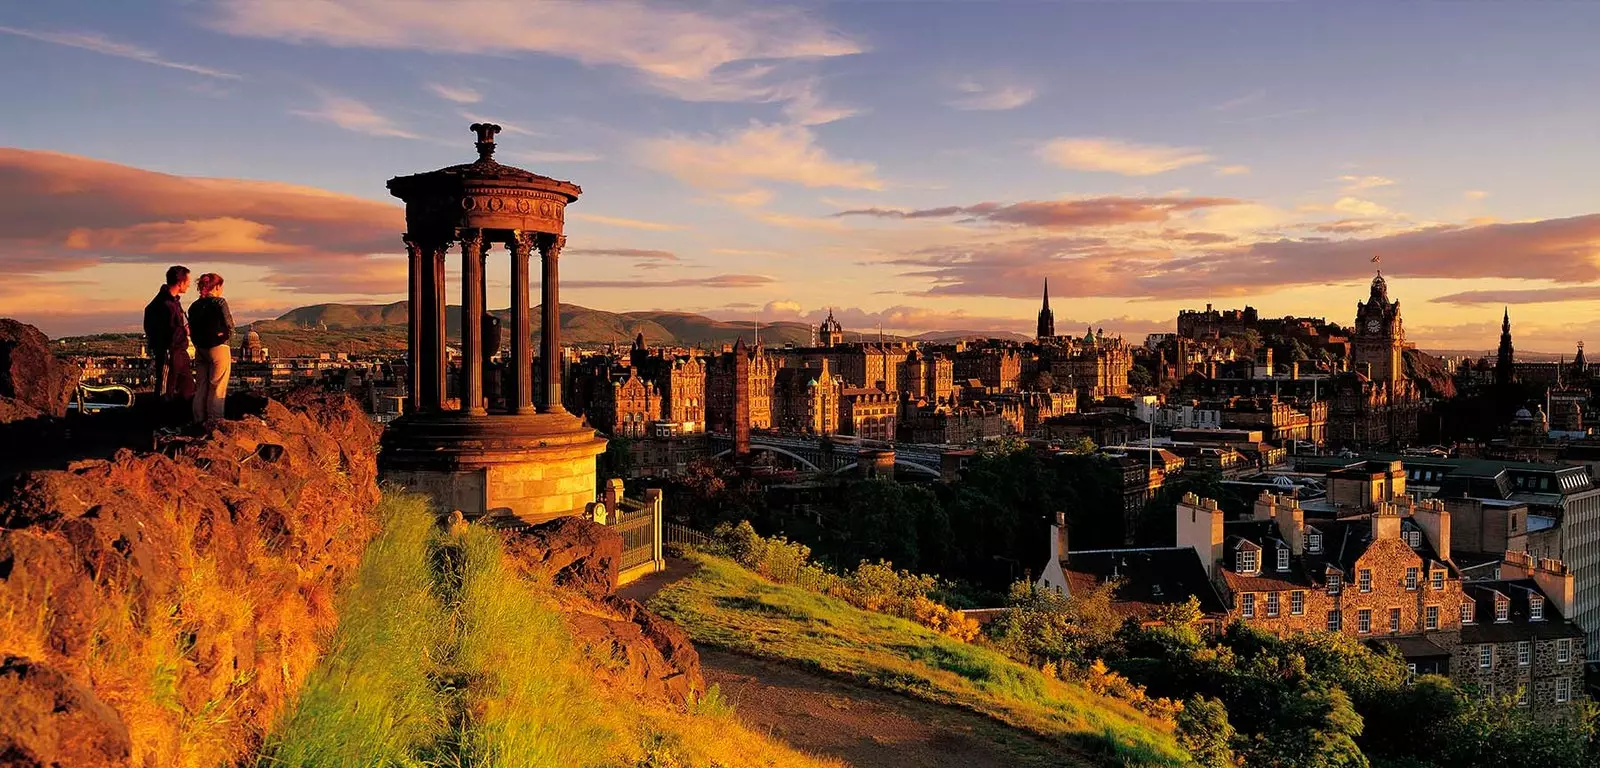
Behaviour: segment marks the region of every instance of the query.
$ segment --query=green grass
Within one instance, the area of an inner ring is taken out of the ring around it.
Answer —
[[[423,497],[386,494],[379,508],[384,529],[369,546],[342,601],[340,622],[330,651],[311,674],[293,711],[268,741],[262,765],[324,768],[425,765],[415,757],[415,746],[440,738],[447,726],[428,672],[435,668],[431,653],[443,643],[449,627],[443,607],[433,596],[434,579],[427,560],[434,519]]]
[[[458,540],[461,557],[459,666],[477,676],[472,730],[464,746],[470,765],[496,768],[615,765],[620,761],[616,746],[625,739],[594,704],[595,692],[583,670],[577,666],[572,641],[558,613],[547,608],[548,592],[520,578],[504,556],[499,536],[490,530],[473,527]]]
[[[699,570],[658,593],[650,606],[687,629],[695,641],[753,655],[791,661],[938,703],[964,707],[1056,741],[1084,756],[1090,764],[1129,766],[1182,766],[1190,764],[1167,727],[1120,701],[1100,696],[1072,683],[1052,679],[989,648],[957,641],[905,620],[859,609],[835,598],[771,582],[729,560],[702,554],[689,554]]]
[[[438,531],[426,498],[389,492],[380,507],[384,528],[370,545],[340,601],[341,619],[329,651],[311,674],[294,708],[265,740],[258,765],[315,768],[536,768],[541,767],[688,768],[692,766],[765,766],[769,768],[838,768],[832,761],[813,759],[745,728],[719,696],[682,710],[611,694],[595,684],[582,651],[562,620],[562,611],[598,608],[550,585],[525,579],[508,560],[498,533],[473,526],[456,535]]]

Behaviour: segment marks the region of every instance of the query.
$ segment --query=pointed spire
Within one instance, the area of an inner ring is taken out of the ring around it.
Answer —
[[[1048,277],[1044,278],[1043,295],[1043,301],[1042,308],[1045,310],[1049,310]]]

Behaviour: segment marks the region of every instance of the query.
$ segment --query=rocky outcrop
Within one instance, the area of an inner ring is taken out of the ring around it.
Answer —
[[[506,550],[520,571],[539,581],[546,581],[566,588],[562,616],[591,663],[591,673],[611,690],[642,699],[685,706],[706,690],[698,655],[686,633],[671,622],[645,609],[638,601],[614,595],[622,551],[622,539],[613,529],[579,517],[563,517],[507,535]]]
[[[559,586],[574,589],[592,597],[601,598],[611,594],[617,586],[623,546],[622,538],[614,530],[590,520],[568,516],[535,525],[509,535],[506,547],[521,569],[538,578],[544,578]]]
[[[128,730],[119,714],[100,700],[84,686],[42,663],[8,655],[0,660],[0,700],[6,703],[0,710],[0,765],[21,767],[70,766],[77,768],[108,768],[127,764],[131,752]]]
[[[10,319],[0,318],[0,424],[44,416],[63,417],[78,383],[80,372],[77,367],[57,360],[50,350],[48,338],[35,327]]]
[[[113,459],[81,462],[69,470],[22,474],[0,490],[0,654],[9,672],[0,677],[0,701],[32,702],[0,719],[0,765],[113,766],[227,765],[250,752],[301,685],[336,623],[334,595],[376,530],[376,433],[366,416],[348,398],[301,394],[260,404],[257,415],[223,423],[209,438],[168,443],[160,453],[119,452]]]

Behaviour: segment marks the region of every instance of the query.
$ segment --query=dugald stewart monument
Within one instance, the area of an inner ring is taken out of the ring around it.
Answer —
[[[595,499],[596,459],[607,442],[561,405],[563,370],[560,335],[559,270],[566,207],[580,197],[581,187],[494,161],[495,141],[500,125],[473,123],[478,158],[473,162],[389,180],[388,191],[405,202],[408,273],[407,334],[411,399],[407,411],[386,429],[379,466],[385,479],[425,493],[473,518],[493,513],[533,523],[582,512]],[[508,384],[499,403],[487,402],[483,361],[498,350],[485,350],[486,283],[485,259],[509,258],[512,279]],[[460,361],[452,388],[446,349],[446,307],[450,296],[459,296],[461,311]],[[537,397],[531,335],[530,264],[538,253],[541,323]],[[446,286],[446,261],[460,260],[460,288]]]

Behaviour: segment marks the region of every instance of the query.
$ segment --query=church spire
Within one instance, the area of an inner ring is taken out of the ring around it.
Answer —
[[[1495,371],[1495,381],[1501,385],[1508,385],[1514,381],[1514,348],[1512,338],[1508,306],[1503,313],[1502,331],[1500,338]]]
[[[1048,278],[1044,278],[1044,285],[1042,306],[1038,316],[1036,332],[1036,339],[1040,341],[1054,337],[1054,315],[1049,305]]]

